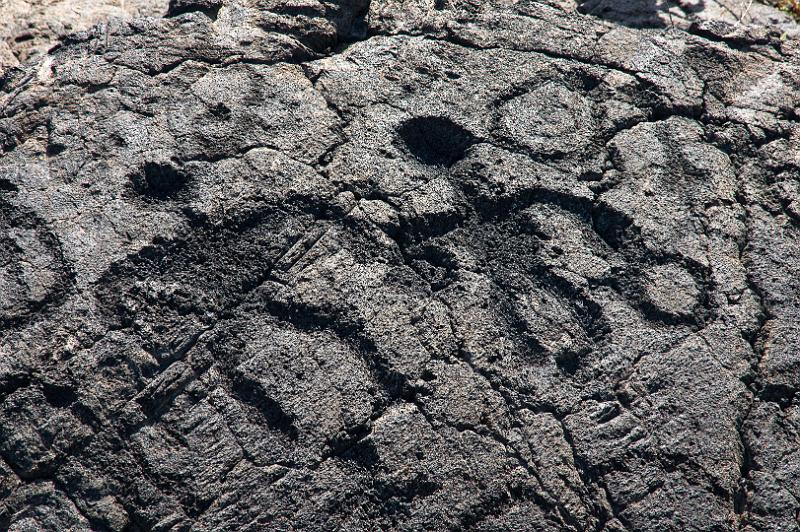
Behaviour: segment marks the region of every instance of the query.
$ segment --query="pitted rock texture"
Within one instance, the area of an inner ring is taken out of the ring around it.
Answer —
[[[6,71],[0,91],[0,528],[11,530],[427,530],[536,531],[797,530],[800,507],[800,147],[800,52],[796,41],[762,26],[696,17],[682,26],[656,27],[592,14],[570,2],[425,0],[397,1],[172,0],[164,16],[112,21],[69,37],[37,61]]]
[[[113,18],[129,18],[141,15],[160,16],[165,13],[168,0],[0,0],[0,76],[6,68],[16,66],[44,53],[61,39],[71,33],[86,30],[98,23],[104,23]]]

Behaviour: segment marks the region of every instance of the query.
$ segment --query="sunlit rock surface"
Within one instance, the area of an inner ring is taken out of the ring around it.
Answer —
[[[132,2],[113,7],[125,12],[65,37],[58,29],[34,35],[30,49],[11,36],[0,93],[0,528],[12,530],[429,530],[536,531],[797,530],[800,505],[800,126],[800,50],[782,13],[756,8],[784,24],[776,28],[752,18],[706,16],[721,4],[652,8],[656,18],[562,1],[353,0],[345,2],[261,0],[174,0],[170,5],[142,11]]]

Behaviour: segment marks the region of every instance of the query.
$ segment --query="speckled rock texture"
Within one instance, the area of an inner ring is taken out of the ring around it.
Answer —
[[[166,13],[168,0],[0,0],[0,73],[7,68],[17,66],[48,51],[60,39],[74,32],[88,29],[96,24],[106,23],[113,18],[129,18],[142,15],[160,16]]]
[[[800,528],[800,48],[782,14],[759,5],[756,18],[707,16],[719,3],[653,3],[654,18],[620,3],[505,0],[174,0],[157,16],[114,19],[73,35],[0,75],[0,529],[16,531],[273,531],[786,531]],[[758,20],[783,20],[777,29]]]

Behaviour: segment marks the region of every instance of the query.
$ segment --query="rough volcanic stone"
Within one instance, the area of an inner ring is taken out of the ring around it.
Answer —
[[[0,528],[11,530],[365,530],[781,531],[800,529],[800,54],[794,22],[765,5],[723,16],[727,2],[628,2],[413,0],[174,0],[154,11],[116,5],[128,15],[64,36],[50,25],[51,7],[37,7],[36,54],[19,45],[19,18],[4,26],[0,81]]]
[[[0,74],[8,67],[16,66],[42,54],[71,33],[86,30],[97,24],[105,24],[111,19],[122,19],[140,16],[162,16],[166,11],[167,0],[0,0]]]

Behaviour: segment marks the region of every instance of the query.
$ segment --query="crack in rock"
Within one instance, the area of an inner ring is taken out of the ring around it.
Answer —
[[[408,0],[176,0],[115,3],[0,1],[7,18],[0,22],[0,528],[11,530],[542,530],[546,531],[797,530],[800,524],[800,188],[800,51],[796,21],[766,4],[742,13],[734,0],[635,2]]]

